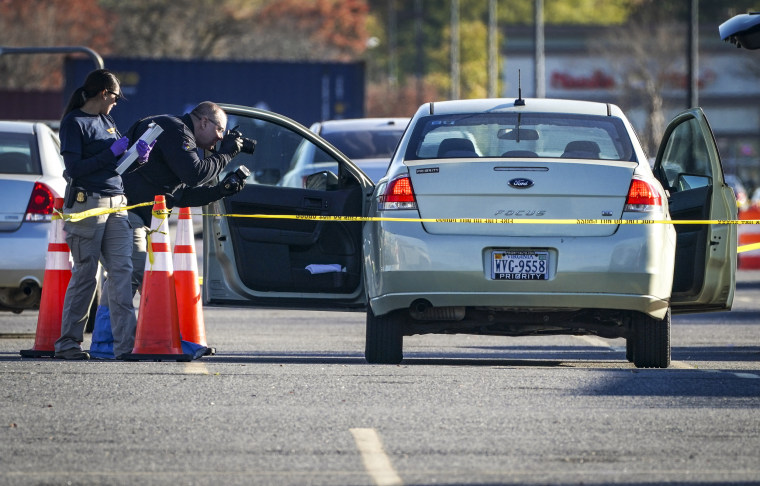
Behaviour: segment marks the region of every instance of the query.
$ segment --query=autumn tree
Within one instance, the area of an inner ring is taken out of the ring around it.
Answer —
[[[254,56],[258,59],[343,61],[352,61],[358,59],[366,49],[368,35],[366,26],[368,13],[368,6],[365,0],[279,0],[268,2],[246,21],[246,29],[235,41],[238,52],[230,52],[235,57]]]
[[[406,107],[405,94],[416,87],[425,87],[428,97],[433,86],[435,95],[424,100],[446,99],[451,91],[451,69],[450,46],[451,32],[450,1],[439,2],[399,0],[369,0],[370,10],[373,16],[371,35],[379,39],[381,45],[373,50],[372,61],[376,64],[384,64],[385,68],[370,66],[370,85],[398,85],[399,100],[388,99],[387,104],[396,103],[400,111]],[[460,89],[462,98],[486,97],[487,73],[487,16],[488,2],[481,0],[460,0]],[[585,24],[595,23],[612,24],[624,21],[630,10],[630,0],[544,0],[546,22]],[[534,0],[498,0],[497,5],[497,22],[500,27],[499,46],[510,35],[502,27],[508,24],[532,24]],[[417,32],[415,22],[421,27],[422,35]],[[424,59],[424,67],[419,65],[419,58]],[[387,87],[379,91],[393,92]]]
[[[40,1],[18,0],[1,0],[0,5],[0,45],[11,47],[87,46],[93,49],[102,55],[111,52],[111,26],[114,18],[98,4],[98,0],[48,0]],[[13,54],[0,57],[0,87],[14,89],[33,89],[56,90],[61,88],[63,80],[62,71],[63,59],[62,55],[36,54]]]

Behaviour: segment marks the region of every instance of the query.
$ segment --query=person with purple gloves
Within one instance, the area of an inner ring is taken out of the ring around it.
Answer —
[[[125,208],[127,202],[121,177],[117,171],[117,162],[129,145],[129,138],[121,136],[109,112],[122,97],[118,78],[108,70],[98,69],[88,75],[83,86],[74,91],[64,112],[60,127],[61,153],[63,157],[68,181],[64,213],[78,213],[88,210],[99,209],[116,210],[77,221],[64,221],[66,239],[73,258],[72,275],[65,295],[60,338],[55,342],[55,357],[70,360],[89,359],[89,354],[82,350],[83,333],[97,286],[98,262],[102,262],[108,274],[109,305],[111,309],[115,351],[122,353],[131,352],[134,344],[136,325],[135,311],[132,304],[131,278],[132,270],[132,231]],[[138,162],[146,162],[152,147],[144,142],[137,145]]]

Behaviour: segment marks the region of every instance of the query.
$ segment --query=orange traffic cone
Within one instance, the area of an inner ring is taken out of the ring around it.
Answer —
[[[201,345],[207,347],[205,328],[201,298],[200,286],[198,282],[198,270],[190,208],[180,208],[176,236],[177,240],[174,249],[173,262],[180,332],[182,340]],[[205,354],[214,354],[214,348],[208,348]]]
[[[32,349],[19,351],[22,357],[53,357],[55,353],[54,344],[61,334],[62,315],[64,299],[71,275],[72,266],[69,248],[65,240],[61,211],[63,207],[64,198],[56,198],[54,202],[55,211],[52,217],[41,298],[36,331],[35,343]]]
[[[135,342],[132,353],[121,358],[128,360],[164,360],[191,361],[192,355],[183,354],[180,339],[179,324],[168,228],[162,228],[168,216],[164,196],[156,195],[154,202],[148,247],[149,257],[146,262],[142,287]]]

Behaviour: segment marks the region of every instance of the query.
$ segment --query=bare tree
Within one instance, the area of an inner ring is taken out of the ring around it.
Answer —
[[[646,114],[645,130],[640,135],[642,144],[649,154],[655,153],[665,130],[665,102],[663,93],[672,81],[674,73],[685,65],[686,26],[681,24],[650,22],[646,19],[638,18],[621,27],[610,30],[600,41],[595,49],[608,60],[622,82],[622,95],[620,104],[629,110],[633,108],[641,108]]]
[[[82,45],[90,47],[102,54],[110,52],[110,15],[99,7],[96,0],[47,0],[39,2],[31,2],[27,0],[2,0],[0,4],[0,45],[11,47],[41,47]],[[62,84],[62,56],[42,54],[30,55],[6,55],[0,58],[0,87],[4,88],[30,90],[35,89],[58,90]]]
[[[235,14],[241,11],[228,2],[213,0],[177,0],[170,2],[163,0],[134,0],[127,2],[116,0],[103,0],[102,5],[119,18],[113,27],[114,51],[121,56],[153,58],[217,58],[228,57],[224,46],[225,40],[236,35],[239,29],[240,20]]]

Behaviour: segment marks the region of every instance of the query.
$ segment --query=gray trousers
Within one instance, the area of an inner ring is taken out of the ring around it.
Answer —
[[[98,261],[102,262],[109,276],[104,285],[111,317],[115,356],[131,352],[134,346],[136,327],[136,318],[132,300],[131,282],[132,278],[132,229],[125,211],[91,217],[77,222],[64,222],[66,237],[74,262],[71,279],[68,286],[64,302],[61,331],[61,337],[55,342],[55,350],[80,349],[84,331],[97,283]],[[113,208],[126,206],[126,196],[105,197],[101,198],[90,196],[85,203],[75,203],[69,212],[79,212],[95,208]]]
[[[134,297],[141,286],[144,277],[145,263],[147,259],[147,235],[149,227],[145,226],[141,217],[130,211],[128,217],[131,228],[132,248],[131,256],[132,264],[131,286],[132,296]],[[105,285],[101,292],[101,300],[99,305],[108,306],[108,294],[107,285]],[[168,220],[162,230],[168,231]]]

